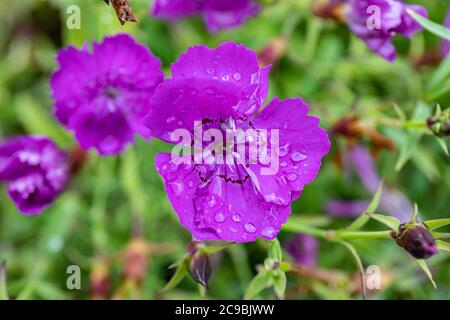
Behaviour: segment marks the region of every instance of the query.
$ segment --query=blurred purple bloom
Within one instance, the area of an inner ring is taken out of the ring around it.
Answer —
[[[197,14],[202,14],[206,23],[207,27],[210,32],[215,32],[220,29],[236,27],[242,24],[248,18],[256,15],[260,10],[260,6],[252,0],[156,0],[153,9],[153,16],[162,18],[168,20],[177,20],[186,16]]]
[[[10,197],[15,203],[21,212],[28,215],[34,215],[39,213],[52,203],[59,194],[63,191],[68,179],[68,166],[66,154],[57,148],[57,146],[50,140],[44,137],[32,136],[25,136],[23,137],[11,138],[0,143],[0,181],[5,181],[9,182],[8,192]]]
[[[319,245],[317,239],[309,235],[305,234],[296,234],[287,241],[284,246],[286,250],[296,263],[302,265],[310,267],[316,267],[316,258],[318,250]]]
[[[446,40],[443,40],[441,46],[442,57],[443,56],[445,59],[450,53],[450,41]],[[444,25],[448,28],[450,28],[450,6],[449,6],[447,11],[446,20],[445,18]]]
[[[267,129],[267,141],[271,140],[271,129],[279,129],[280,167],[275,175],[261,175],[262,164],[243,164],[240,158],[234,156],[221,163],[213,159],[213,163],[197,164],[174,163],[169,153],[157,154],[156,167],[163,180],[169,199],[182,224],[199,240],[213,240],[220,239],[239,242],[253,241],[259,237],[274,239],[291,212],[290,204],[300,196],[304,186],[314,180],[320,167],[322,157],[329,152],[330,144],[327,133],[318,126],[320,119],[307,115],[309,107],[299,98],[288,99],[281,101],[275,98],[263,110],[258,113],[267,96],[269,68],[259,68],[256,52],[229,41],[213,50],[205,46],[193,46],[172,65],[172,79],[167,79],[156,89],[149,113],[144,121],[153,135],[172,144],[171,135],[174,130],[183,129],[193,135],[195,121],[202,121],[202,130],[216,129],[224,134],[224,130],[254,129],[259,136],[262,130]]]
[[[365,200],[346,201],[344,200],[332,200],[327,203],[326,207],[326,211],[330,216],[339,217],[357,217],[366,210],[370,202],[371,201]]]
[[[147,138],[150,132],[141,123],[142,118],[148,111],[148,103],[155,88],[163,80],[163,74],[160,69],[160,61],[143,45],[139,44],[131,37],[124,34],[106,37],[102,43],[94,43],[91,53],[86,44],[81,51],[71,46],[59,51],[57,58],[59,69],[53,73],[51,84],[55,105],[55,114],[59,121],[69,129],[74,131],[77,139],[84,149],[96,148],[100,154],[105,155],[115,154],[121,152],[127,143],[133,143],[135,132]]]
[[[357,175],[368,192],[373,195],[376,191],[381,181],[372,157],[366,149],[360,146],[354,146],[349,151],[346,160],[346,169],[354,168]],[[411,203],[401,192],[385,187],[384,188],[380,202],[380,207],[391,215],[397,218],[402,222],[408,221],[413,212],[413,208]],[[327,204],[327,212],[332,215],[337,216],[343,216],[354,217],[363,213],[368,208],[363,206],[364,202],[368,205],[369,201],[349,201],[333,200]],[[349,210],[347,214],[343,211]],[[358,215],[356,210],[360,210]]]
[[[392,43],[394,36],[398,33],[407,38],[411,38],[415,33],[423,28],[409,16],[406,10],[409,9],[425,17],[429,17],[426,9],[421,6],[406,4],[400,1],[394,0],[348,0],[349,6],[347,14],[347,18],[349,26],[353,33],[364,41],[370,49],[385,59],[390,62],[394,61],[396,56],[396,50]]]

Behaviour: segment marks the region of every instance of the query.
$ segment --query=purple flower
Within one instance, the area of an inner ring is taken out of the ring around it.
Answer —
[[[349,6],[347,14],[347,20],[350,28],[355,35],[362,39],[370,49],[391,63],[396,58],[396,50],[392,43],[394,36],[398,33],[407,38],[411,38],[417,31],[421,30],[421,26],[407,14],[407,9],[411,10],[425,17],[429,17],[426,9],[421,6],[404,4],[403,2],[395,0],[348,0]]]
[[[199,240],[213,240],[220,239],[241,242],[253,241],[259,237],[274,239],[291,212],[290,204],[300,196],[304,186],[314,180],[320,167],[322,157],[329,152],[330,146],[327,133],[317,125],[320,119],[307,115],[308,107],[299,97],[281,101],[275,98],[259,112],[267,96],[269,67],[259,68],[256,52],[229,41],[212,50],[205,46],[193,46],[172,65],[172,78],[164,80],[156,90],[151,103],[150,111],[144,121],[153,135],[164,141],[172,143],[173,133],[183,128],[193,138],[199,130],[214,129],[220,133],[244,130],[253,131],[254,135],[236,142],[244,146],[266,135],[268,141],[274,141],[277,131],[279,138],[279,151],[267,144],[268,152],[279,160],[279,170],[269,175],[262,173],[266,167],[260,162],[252,163],[235,153],[228,154],[229,141],[210,158],[203,163],[195,161],[175,162],[172,154],[166,153],[157,154],[156,168],[164,180],[165,189],[169,199],[182,224]],[[184,156],[183,160],[191,160],[195,157],[191,154]],[[189,140],[183,145],[191,145]],[[227,156],[221,156],[227,150]]]
[[[39,213],[54,201],[57,196],[62,192],[68,179],[68,166],[66,154],[57,148],[55,144],[50,140],[44,137],[34,136],[26,136],[8,139],[0,144],[0,181],[9,181],[8,193],[11,198],[16,204],[20,211],[28,215],[34,215]]]
[[[256,15],[260,10],[260,6],[251,0],[156,0],[153,9],[153,16],[162,18],[170,21],[177,20],[186,16],[197,14],[202,14],[206,23],[207,27],[210,32],[215,32],[220,29],[236,27],[240,25],[248,18]]]
[[[74,131],[77,139],[83,149],[96,148],[100,154],[105,155],[115,154],[121,152],[126,144],[134,142],[134,133],[138,133],[144,137],[148,137],[150,131],[141,124],[142,117],[148,112],[148,103],[155,88],[163,79],[159,61],[144,45],[138,44],[131,36],[121,34],[110,37],[106,37],[102,43],[94,43],[91,53],[86,44],[80,51],[71,46],[61,50],[57,57],[59,68],[53,75],[51,81],[51,86],[55,103],[55,114],[59,121],[69,129]]]
[[[446,40],[443,40],[441,44],[441,52],[443,57],[446,58],[450,53],[450,41]],[[449,5],[447,12],[446,18],[444,22],[444,25],[448,28],[450,28],[450,7]]]
[[[345,165],[348,172],[352,167],[368,192],[373,195],[376,191],[381,181],[374,162],[369,152],[364,148],[360,146],[354,146],[348,151],[348,156],[345,160]],[[402,222],[408,221],[413,212],[413,208],[410,202],[405,195],[400,192],[384,186],[380,201],[380,207],[391,215],[397,218]],[[369,201],[362,201],[358,200],[354,201],[332,200],[327,204],[326,209],[329,214],[335,216],[339,216],[356,217],[363,213],[367,208]]]
[[[284,246],[286,250],[296,263],[302,265],[309,267],[316,267],[316,258],[319,245],[315,237],[305,234],[296,234],[290,238]]]

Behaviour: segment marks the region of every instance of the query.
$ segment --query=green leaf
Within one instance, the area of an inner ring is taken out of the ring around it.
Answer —
[[[385,225],[391,229],[397,232],[400,225],[400,221],[397,219],[393,217],[380,214],[373,213],[369,213],[368,215],[375,220]]]
[[[273,285],[275,293],[278,299],[282,300],[283,299],[284,299],[287,281],[286,274],[280,270],[277,271],[279,272],[274,273],[273,280]]]
[[[436,243],[439,250],[447,252],[450,252],[450,244],[444,241],[440,240],[436,240]]]
[[[450,223],[450,218],[446,218],[444,219],[440,219],[424,221],[423,224],[425,224],[430,230],[434,230],[443,226],[449,225]]]
[[[6,269],[6,261],[4,261],[0,263],[0,300],[9,300],[9,298],[7,288]]]
[[[437,137],[437,140],[439,145],[444,152],[447,157],[450,156],[449,153],[447,145],[445,140],[441,138]]]
[[[248,286],[244,295],[244,300],[249,300],[255,298],[259,293],[265,289],[270,287],[273,283],[273,278],[270,271],[266,269],[263,269],[254,277]]]
[[[407,13],[423,27],[427,30],[436,35],[446,40],[450,41],[450,29],[444,26],[429,20],[409,9],[407,9]]]
[[[360,276],[361,285],[363,298],[364,300],[366,297],[366,287],[364,274],[365,274],[364,268],[361,260],[356,250],[350,243],[343,241],[336,241],[341,244],[348,249],[354,259],[356,265]]]
[[[282,251],[279,240],[278,242],[278,239],[274,239],[274,240],[268,242],[269,244],[269,252],[268,256],[273,259],[280,262],[282,261]]]
[[[416,261],[419,266],[424,272],[427,276],[435,289],[437,289],[437,286],[433,278],[432,274],[427,265],[425,261],[426,260],[416,259]]]
[[[428,87],[428,91],[433,92],[437,90],[441,90],[443,82],[450,76],[450,54],[439,66],[433,73],[430,80],[429,81],[427,87]]]
[[[378,187],[376,192],[373,197],[365,213],[361,214],[350,226],[345,229],[350,230],[358,230],[360,229],[369,221],[370,217],[367,213],[371,213],[375,211],[377,208],[379,204],[381,198],[383,186],[383,182],[381,182]]]
[[[200,248],[201,251],[207,254],[209,254],[217,252],[222,250],[228,247],[233,244],[236,244],[233,242],[219,242],[219,244],[215,245],[210,245],[203,247]]]
[[[165,292],[174,288],[181,282],[188,273],[188,269],[186,260],[184,260],[180,263],[179,263],[174,275],[171,279],[162,290],[162,292]]]

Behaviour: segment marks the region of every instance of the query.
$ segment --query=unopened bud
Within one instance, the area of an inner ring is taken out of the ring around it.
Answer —
[[[435,117],[431,117],[427,119],[427,125],[434,134],[441,137],[448,136],[450,135],[450,120],[448,119],[442,119],[442,120]]]
[[[403,248],[415,258],[418,259],[427,259],[429,258],[438,252],[436,243],[434,238],[431,233],[426,227],[421,224],[413,224],[409,223],[400,225],[398,233],[394,237],[396,240],[397,244]]]
[[[275,65],[279,62],[285,53],[287,48],[287,39],[284,37],[278,37],[268,43],[261,51],[258,55],[259,64],[262,66]]]
[[[207,254],[200,251],[196,252],[191,258],[189,262],[189,271],[193,279],[200,284],[205,288],[207,288],[212,269],[211,266],[210,261]]]

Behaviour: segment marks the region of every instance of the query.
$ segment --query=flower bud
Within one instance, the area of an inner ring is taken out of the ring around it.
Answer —
[[[450,134],[450,120],[448,119],[440,119],[436,117],[431,117],[427,119],[427,125],[434,134],[440,137],[449,136]]]
[[[429,258],[438,252],[436,243],[430,231],[426,227],[421,224],[413,224],[409,223],[400,225],[398,234],[394,236],[398,245],[402,247],[416,259],[427,259]]]
[[[189,262],[189,271],[192,278],[197,282],[201,284],[204,288],[208,288],[208,281],[210,277],[212,268],[209,260],[208,255],[200,251],[196,252],[191,258]]]

